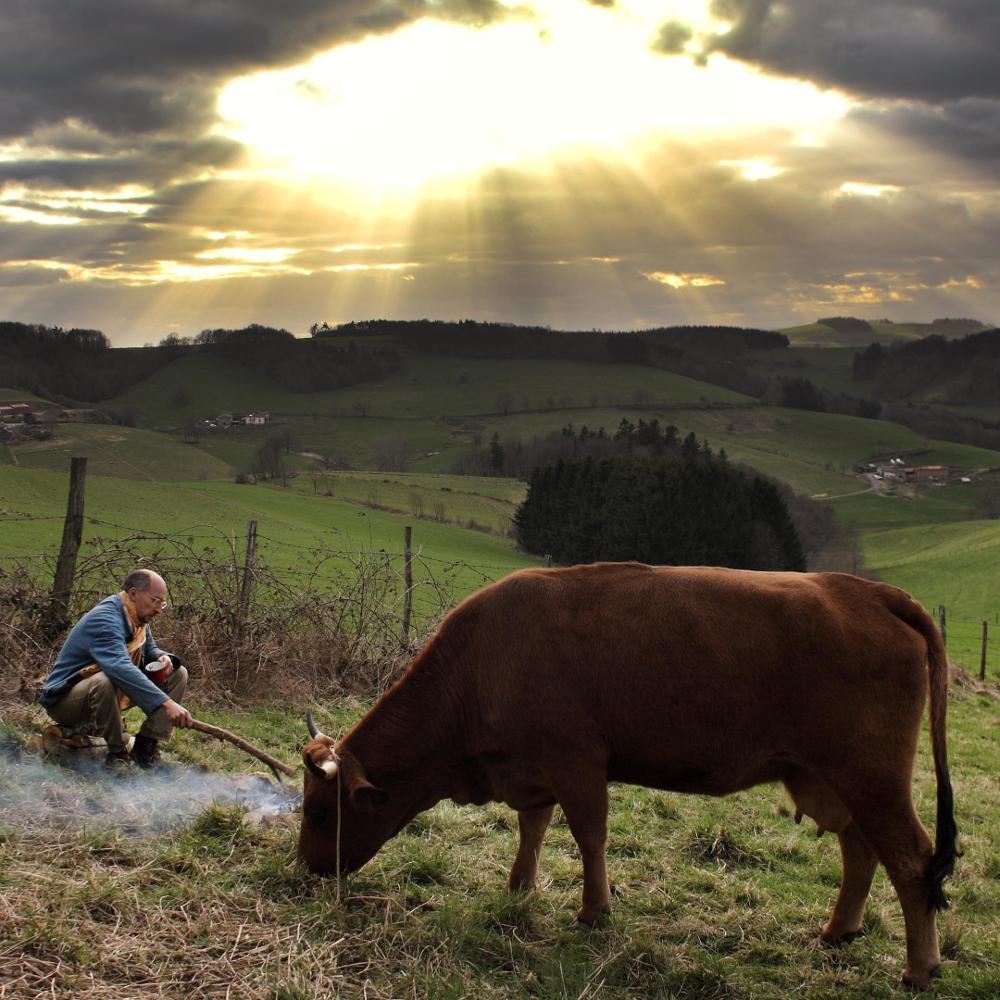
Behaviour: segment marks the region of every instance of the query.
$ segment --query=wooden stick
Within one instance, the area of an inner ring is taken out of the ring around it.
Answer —
[[[282,781],[281,773],[293,777],[296,773],[296,769],[272,757],[231,732],[216,726],[193,719],[190,727],[211,736],[231,743],[248,753],[267,765],[275,775],[280,784]]]

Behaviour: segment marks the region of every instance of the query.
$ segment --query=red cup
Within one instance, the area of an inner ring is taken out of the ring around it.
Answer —
[[[161,661],[157,660],[146,664],[145,669],[150,679],[159,687],[163,687],[167,678],[168,666],[164,665]]]

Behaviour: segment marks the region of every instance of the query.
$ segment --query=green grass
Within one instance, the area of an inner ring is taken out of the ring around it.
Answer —
[[[0,812],[0,931],[4,969],[23,975],[15,995],[154,996],[169,982],[174,995],[265,998],[394,997],[564,1000],[577,997],[777,1000],[792,995],[833,1000],[899,997],[905,938],[898,902],[880,869],[866,913],[867,935],[836,951],[818,947],[818,932],[836,897],[840,865],[835,839],[792,824],[783,792],[765,787],[719,801],[616,785],[610,794],[609,873],[618,890],[611,918],[591,931],[574,925],[582,884],[579,853],[560,815],[545,838],[538,891],[510,896],[502,888],[514,852],[516,820],[504,805],[460,808],[446,802],[421,815],[343,886],[308,875],[293,859],[298,820],[263,828],[247,823],[240,807],[211,807],[185,829],[159,838],[25,828]],[[949,750],[964,856],[950,885],[953,909],[938,918],[945,962],[934,995],[951,1000],[994,1000],[1000,977],[1000,813],[995,792],[995,701],[958,692],[949,711]],[[200,710],[195,695],[190,704],[203,716],[294,762],[305,735],[302,707],[223,713]],[[256,767],[233,748],[189,732],[176,733],[172,754],[229,771]],[[933,778],[924,734],[916,774],[918,810],[933,825]],[[349,704],[316,714],[321,728],[336,735],[362,708]]]
[[[324,495],[328,492],[338,499],[410,513],[421,518],[465,524],[471,521],[492,531],[503,533],[508,532],[517,505],[525,498],[526,484],[515,480],[486,477],[456,476],[414,473],[328,472],[314,470],[293,480],[291,485],[294,490],[310,495]]]
[[[909,590],[927,604],[944,603],[964,615],[978,617],[992,616],[1000,612],[1000,584],[997,580],[996,567],[1000,552],[1000,521],[971,521],[953,524],[923,524],[865,535],[865,553],[870,565],[888,579]]]
[[[928,333],[908,323],[889,323],[877,321],[869,321],[872,331],[842,332],[818,322],[783,328],[779,331],[788,337],[793,347],[804,346],[829,348],[836,347],[864,348],[875,340],[883,344],[898,341],[922,339]]]
[[[6,388],[0,387],[0,402],[16,401],[35,402],[46,402],[38,397],[22,389]]]
[[[111,402],[114,407],[133,409],[143,427],[177,427],[188,421],[227,412],[264,409],[283,416],[352,416],[358,403],[365,404],[369,416],[404,418],[439,418],[443,416],[491,413],[505,408],[528,409],[606,404],[627,404],[639,401],[690,402],[701,400],[738,401],[746,399],[742,394],[667,372],[639,366],[594,364],[550,360],[504,361],[419,355],[402,352],[403,368],[381,381],[317,393],[291,393],[261,375],[206,354],[188,355],[170,363]]]
[[[142,480],[150,483],[188,480],[232,478],[233,470],[229,464],[173,437],[144,430],[111,425],[89,424],[58,424],[53,426],[53,437],[46,441],[29,440],[6,450],[12,454],[11,463],[24,468],[58,471],[68,469],[71,456],[85,456],[88,460],[88,474],[128,480]]]
[[[403,526],[413,526],[413,546],[417,559],[415,578],[418,582],[430,576],[439,581],[456,602],[474,589],[517,568],[540,562],[516,550],[511,539],[456,525],[373,509],[337,496],[327,497],[297,490],[219,482],[157,484],[92,476],[87,479],[83,556],[104,552],[137,532],[156,532],[201,547],[227,552],[233,540],[241,552],[248,520],[258,520],[258,557],[286,575],[308,575],[320,563],[325,576],[349,571],[355,554],[381,550],[396,558],[403,551]],[[36,560],[44,553],[51,561],[59,547],[68,486],[66,475],[39,470],[7,468],[0,477],[0,557]],[[440,494],[467,511],[494,509],[497,529],[511,502],[470,495],[462,500],[455,489]],[[509,483],[490,487],[497,492],[515,488]],[[390,487],[380,481],[371,487],[379,491]],[[431,491],[426,482],[420,489],[429,496]]]

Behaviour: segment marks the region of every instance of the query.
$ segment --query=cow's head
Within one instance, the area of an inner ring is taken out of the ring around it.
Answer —
[[[348,751],[338,749],[334,740],[318,731],[309,713],[308,724],[311,738],[303,750],[305,769],[302,820],[297,854],[313,873],[328,875],[337,873],[338,822],[340,841],[340,872],[347,873],[361,867],[420,810],[414,806],[412,791],[391,777],[385,788],[376,786],[369,781],[360,762]]]

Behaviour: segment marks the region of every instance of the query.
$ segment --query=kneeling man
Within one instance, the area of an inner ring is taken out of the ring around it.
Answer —
[[[82,617],[70,631],[45,682],[39,701],[54,721],[60,725],[88,731],[105,739],[108,749],[106,765],[117,768],[127,767],[133,760],[143,768],[152,768],[160,763],[159,742],[169,740],[173,726],[190,727],[193,718],[180,702],[186,689],[188,673],[179,660],[157,647],[149,623],[165,609],[167,592],[164,580],[152,570],[138,569],[128,574],[120,592],[104,599]],[[136,738],[131,755],[126,746],[121,712],[134,702],[147,716]],[[145,668],[154,663],[161,685],[156,684]]]

